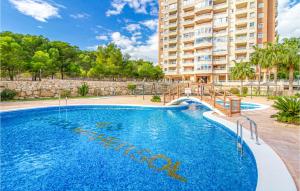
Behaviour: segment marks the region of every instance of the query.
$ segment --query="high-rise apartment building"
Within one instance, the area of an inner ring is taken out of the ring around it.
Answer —
[[[261,46],[266,42],[271,42],[275,41],[277,21],[277,0],[159,0],[159,64],[163,69],[167,79],[178,80],[186,80],[203,82],[222,81],[227,81],[229,78],[230,67],[234,66],[234,61],[249,61],[250,55],[253,51],[253,45]]]

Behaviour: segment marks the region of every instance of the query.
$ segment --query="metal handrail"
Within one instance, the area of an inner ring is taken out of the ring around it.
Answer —
[[[242,115],[240,116],[244,118],[243,122],[242,124],[240,120],[237,120],[237,126],[238,124],[242,125],[246,122],[249,122],[250,128],[251,139],[255,139],[254,138],[253,134],[255,134],[255,136],[256,144],[258,145],[260,144],[259,141],[257,126],[256,122],[248,117],[249,116]],[[237,137],[238,135],[238,129],[237,131]],[[253,129],[254,127],[254,131],[253,133]]]

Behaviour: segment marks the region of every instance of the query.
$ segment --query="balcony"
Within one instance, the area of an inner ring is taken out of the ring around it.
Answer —
[[[184,42],[193,42],[194,40],[194,36],[189,36],[187,37],[183,37],[182,40]]]
[[[177,10],[177,5],[175,6],[169,6],[168,11],[170,13],[178,11]]]
[[[169,70],[165,71],[166,75],[175,74],[177,74],[177,70]]]
[[[246,27],[242,27],[240,28],[236,28],[236,32],[234,33],[239,34],[246,34],[248,32],[248,28]]]
[[[177,43],[177,38],[171,38],[167,41],[170,43]]]
[[[170,30],[168,34],[170,35],[168,36],[177,36],[177,30]]]
[[[205,50],[201,50],[195,53],[196,56],[207,55],[211,55],[212,54],[212,50],[210,48],[209,50],[203,49]]]
[[[184,12],[182,15],[183,18],[189,18],[194,16],[194,12],[192,11],[188,11],[190,12]]]
[[[213,55],[216,56],[221,56],[229,54],[228,53],[228,51],[226,50],[215,50],[217,51],[213,51]]]
[[[177,28],[177,24],[179,23],[176,22],[172,22],[174,23],[169,23],[169,25],[167,25],[169,29],[176,29]]]
[[[169,52],[173,51],[177,51],[177,46],[169,46],[168,50]]]
[[[227,72],[226,68],[214,68],[213,71],[214,74],[222,74],[227,73]]]
[[[195,74],[205,74],[212,73],[212,69],[204,69],[198,68],[195,70]]]
[[[235,15],[244,14],[246,13],[247,15],[248,10],[247,6],[246,8],[237,8],[235,13],[237,14]]]
[[[190,70],[192,69],[188,70],[183,70],[179,73],[184,74],[194,74],[194,70]]]
[[[168,59],[170,60],[174,60],[177,59],[177,54],[170,54],[172,55],[168,55]]]
[[[181,65],[184,66],[194,66],[194,62],[182,62]]]
[[[182,9],[186,10],[190,10],[194,8],[194,3],[196,2],[192,1],[190,2],[183,2],[182,7]]]
[[[213,7],[215,12],[216,11],[220,11],[227,10],[228,6],[228,4],[226,3],[221,3],[219,4],[215,4]]]
[[[241,37],[236,37],[235,42],[237,44],[243,44],[247,43],[248,38],[245,36]]]
[[[171,14],[173,15],[169,15],[168,20],[171,21],[178,19],[177,18],[177,14]]]
[[[217,30],[224,29],[228,27],[228,22],[213,22],[213,27],[216,31],[217,28]]]
[[[194,45],[186,45],[185,47],[184,45],[182,49],[185,50],[193,50],[194,49]]]
[[[247,61],[247,57],[236,57],[235,61],[237,62],[246,61]]]
[[[194,58],[194,54],[192,53],[188,54],[183,54],[182,53],[181,58],[185,59],[190,58]]]
[[[225,59],[214,59],[213,61],[213,65],[222,65],[227,64],[227,60]]]
[[[244,4],[246,4],[250,1],[248,0],[236,0],[236,6],[240,6]]]
[[[213,17],[212,13],[206,13],[208,14],[203,14],[195,17],[195,21],[198,25],[199,24],[211,21]]]
[[[212,5],[207,5],[209,6],[197,7],[196,5],[195,12],[197,14],[199,14],[210,11],[214,8],[213,7]]]
[[[203,48],[212,47],[212,43],[213,45],[212,41],[203,41],[205,42],[201,42],[194,45],[196,49],[197,48]]]
[[[194,26],[194,20],[192,19],[188,19],[190,20],[184,20],[182,23],[184,27],[189,27]]]
[[[248,51],[247,47],[239,47],[241,48],[237,48],[235,49],[235,53],[238,53],[236,54],[241,53],[247,53],[247,49]]]

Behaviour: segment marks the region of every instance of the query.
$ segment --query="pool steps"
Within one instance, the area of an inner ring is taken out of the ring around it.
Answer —
[[[250,130],[251,139],[253,140],[254,138],[253,134],[255,134],[255,140],[257,145],[260,145],[258,135],[257,125],[255,121],[251,119],[247,116],[243,115],[240,116],[244,118],[236,121],[236,135],[237,139],[236,140],[237,148],[241,155],[243,154],[243,142],[244,144],[243,136],[243,132],[244,124],[248,122],[249,122]]]

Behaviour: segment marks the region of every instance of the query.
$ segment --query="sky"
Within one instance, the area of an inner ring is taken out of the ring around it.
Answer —
[[[59,40],[68,42],[81,48],[81,49],[94,50],[99,45],[104,45],[110,42],[114,42],[125,53],[129,53],[133,58],[137,59],[141,58],[150,61],[157,62],[158,42],[157,23],[158,25],[158,0],[61,0],[1,0],[1,31],[9,31],[26,34],[43,35],[51,40]],[[278,32],[281,38],[288,37],[300,37],[300,0],[278,0],[278,20],[279,24],[278,28]]]

